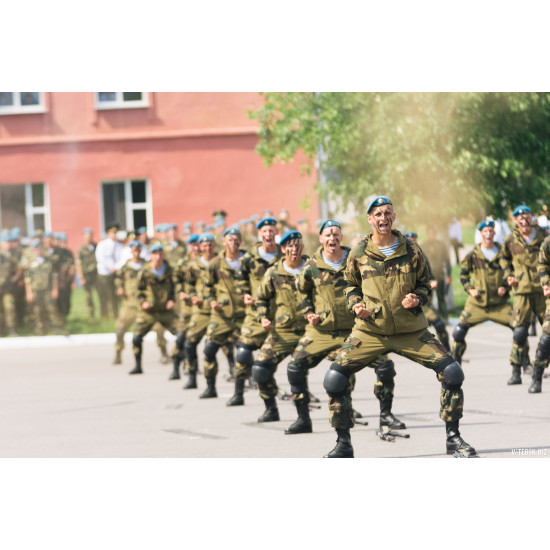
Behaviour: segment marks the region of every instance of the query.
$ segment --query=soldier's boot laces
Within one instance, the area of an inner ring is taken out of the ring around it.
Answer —
[[[215,379],[213,378],[209,378],[205,381],[207,381],[207,387],[199,397],[200,398],[202,399],[207,398],[214,398],[218,397],[217,392],[215,386]]]
[[[508,380],[507,384],[510,385],[517,385],[522,383],[521,374],[521,365],[512,365],[512,375],[510,379]]]
[[[386,426],[392,429],[406,429],[405,423],[401,421],[393,415],[391,411],[392,403],[393,399],[385,399],[380,401],[380,427]]]
[[[180,359],[176,357],[174,357],[173,362],[173,370],[168,379],[171,380],[179,380],[180,378],[179,365],[180,367]]]
[[[183,389],[196,389],[197,387],[196,372],[190,372],[189,371],[187,380],[183,387]]]
[[[323,458],[354,458],[354,453],[353,448],[351,444],[351,438],[349,429],[343,429],[337,428],[336,431],[338,435],[336,445],[330,452],[323,456]]]
[[[457,453],[466,456],[473,456],[477,454],[473,447],[463,440],[458,429],[459,421],[454,421],[452,422],[446,421],[446,452],[450,455]]]
[[[307,403],[300,402],[296,402],[296,408],[298,413],[298,417],[296,421],[287,428],[285,430],[285,434],[291,434],[312,433],[312,422],[309,413],[309,407]]]
[[[266,408],[263,414],[258,418],[257,422],[261,423],[262,422],[271,422],[280,420],[279,411],[274,397],[272,397],[264,400]]]
[[[234,394],[226,404],[228,406],[237,406],[244,405],[244,392],[245,378],[236,378],[235,381],[235,390]]]
[[[534,368],[532,378],[532,382],[528,390],[529,393],[541,393],[542,380],[544,369],[543,367],[536,365]]]
[[[120,350],[116,350],[115,355],[115,357],[112,363],[114,365],[118,365],[122,364],[121,352]]]

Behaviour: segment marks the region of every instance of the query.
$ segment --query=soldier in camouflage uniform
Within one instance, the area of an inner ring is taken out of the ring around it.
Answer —
[[[99,295],[97,284],[97,261],[95,255],[96,244],[93,239],[93,230],[90,228],[86,228],[82,231],[83,237],[83,242],[78,251],[75,263],[77,272],[86,295],[86,302],[90,316],[93,319],[95,315],[95,310],[92,292],[92,288]]]
[[[58,334],[63,334],[62,328],[55,302],[58,296],[58,275],[51,259],[44,253],[42,244],[40,240],[36,239],[31,244],[33,256],[29,262],[25,257],[22,266],[25,272],[26,299],[32,311],[32,316],[35,326],[35,332],[43,335],[52,330]]]
[[[532,382],[528,390],[529,393],[540,393],[544,371],[548,365],[550,356],[550,236],[546,236],[540,248],[538,259],[537,268],[545,300],[545,308],[544,321],[542,327],[542,333],[537,348],[533,365],[533,369]]]
[[[287,375],[298,416],[297,420],[285,430],[286,434],[312,433],[312,425],[309,413],[309,404],[311,400],[307,380],[309,369],[316,367],[323,359],[334,358],[337,352],[344,343],[354,324],[354,318],[347,309],[347,303],[343,290],[345,286],[344,275],[345,262],[350,250],[340,245],[343,238],[341,226],[337,221],[330,219],[322,222],[319,231],[319,239],[321,246],[314,255],[306,263],[297,280],[297,290],[300,310],[307,322],[304,333],[293,353],[287,368]],[[370,365],[375,371],[377,379],[374,388],[374,392],[380,403],[380,425],[389,426],[395,429],[405,429],[405,424],[395,417],[391,411],[393,396],[395,371],[394,364],[387,356],[382,356]],[[350,392],[356,379],[352,378]]]
[[[261,243],[257,246],[253,246],[244,256],[241,263],[241,270],[246,284],[244,296],[244,300],[246,307],[246,316],[242,326],[240,335],[236,343],[235,388],[235,394],[227,403],[228,407],[244,404],[239,396],[245,380],[251,376],[251,371],[254,358],[252,353],[261,347],[267,336],[266,332],[258,321],[255,308],[255,303],[259,286],[267,269],[283,256],[275,239],[277,232],[277,220],[272,217],[267,217],[260,220],[256,226]]]
[[[509,303],[509,287],[500,264],[501,252],[501,246],[494,241],[495,232],[493,220],[484,220],[477,227],[482,237],[482,242],[474,247],[472,251],[465,256],[461,263],[460,281],[468,295],[468,299],[453,333],[454,340],[452,354],[457,361],[461,363],[466,347],[465,337],[470,328],[482,322],[490,320],[512,329],[512,309]]]
[[[16,284],[21,275],[22,270],[16,257],[11,253],[9,239],[12,237],[6,232],[2,232],[2,238],[0,254],[0,331],[1,335],[17,336],[16,327],[16,313],[15,292]]]
[[[446,328],[446,324],[439,314],[433,307],[432,298],[433,292],[437,287],[437,280],[431,271],[431,267],[428,259],[426,255],[424,255],[429,271],[431,292],[428,303],[423,306],[422,309],[429,324],[435,328],[437,337],[447,350],[450,351],[450,347],[449,336]],[[416,243],[417,241],[417,234],[414,232],[409,232],[404,234],[404,236]],[[360,238],[356,244],[361,240]]]
[[[236,340],[239,336],[245,315],[244,293],[248,285],[241,270],[241,263],[246,251],[239,249],[242,241],[240,231],[235,227],[230,227],[223,234],[224,251],[209,262],[206,274],[203,292],[203,300],[211,309],[211,314],[207,329],[204,350],[204,371],[207,387],[199,398],[214,398],[218,396],[215,385],[218,368],[216,354],[219,348]]]
[[[74,256],[71,250],[67,248],[67,238],[66,233],[58,233],[55,237],[55,244],[59,252],[60,257],[59,278],[59,289],[58,308],[62,322],[65,323],[70,312],[71,304],[72,285],[74,281],[76,271],[75,266],[75,261]]]
[[[258,418],[258,422],[278,421],[280,419],[276,401],[278,389],[274,376],[278,365],[284,358],[292,353],[304,332],[306,321],[299,311],[296,293],[296,278],[308,258],[302,255],[303,248],[302,235],[297,231],[288,231],[281,237],[280,244],[283,255],[275,264],[268,268],[256,291],[256,312],[257,318],[266,334],[266,338],[253,365],[253,376],[265,405],[265,412]],[[237,384],[233,400],[240,399],[239,404],[244,404],[244,378],[238,386]]]
[[[464,402],[462,387],[464,376],[462,368],[427,329],[428,324],[421,307],[427,303],[430,289],[428,269],[421,248],[391,227],[396,217],[389,197],[381,196],[376,198],[367,206],[367,218],[373,230],[349,254],[345,274],[346,286],[345,291],[350,309],[356,316],[354,328],[324,378],[324,386],[329,397],[330,422],[338,434],[336,447],[324,457],[331,458],[353,458],[350,430],[353,426],[353,419],[350,395],[350,377],[381,355],[392,352],[400,354],[433,370],[442,384],[440,416],[446,425],[446,448],[448,454],[459,453],[468,456],[475,454],[475,450],[463,440],[458,429]]]
[[[26,311],[26,294],[23,270],[19,269],[16,279],[14,283],[13,292],[15,307],[15,328],[18,329],[23,328]],[[20,228],[13,228],[10,234],[10,255],[14,257],[18,265],[20,265],[26,248],[21,244],[21,232]],[[41,238],[41,231],[38,232]]]
[[[128,374],[142,374],[142,345],[144,336],[151,330],[156,323],[160,323],[165,329],[170,331],[175,337],[177,333],[178,323],[178,317],[174,310],[175,302],[175,291],[176,283],[173,268],[165,261],[163,247],[158,242],[150,248],[150,261],[144,268],[139,271],[137,285],[139,302],[141,307],[137,317],[133,340],[133,349],[135,360],[135,368]],[[176,353],[183,353],[183,349],[178,349]]]
[[[507,384],[521,384],[521,368],[527,354],[528,332],[532,314],[536,315],[540,323],[544,321],[546,302],[537,267],[539,253],[543,240],[548,234],[546,230],[532,224],[532,212],[526,205],[519,205],[513,212],[515,226],[512,232],[504,239],[500,261],[507,283],[513,290],[513,342],[510,360],[512,367],[512,376]]]

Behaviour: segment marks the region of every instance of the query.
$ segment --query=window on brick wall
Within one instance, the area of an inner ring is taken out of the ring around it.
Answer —
[[[141,227],[150,227],[152,223],[152,205],[150,193],[150,186],[148,181],[144,179],[127,179],[129,180],[111,181],[106,181],[101,183],[102,195],[102,230],[104,231],[106,226],[114,223],[118,223],[121,230],[126,231],[133,229],[137,230]]]
[[[139,108],[148,107],[148,98],[146,92],[95,92],[95,105],[97,110],[108,109],[118,109]]]
[[[30,235],[36,229],[51,230],[48,194],[47,186],[43,183],[21,183],[19,184],[4,184],[0,185],[0,225],[2,229],[11,229],[15,227],[21,228],[26,235]]]
[[[0,92],[0,115],[5,114],[15,114],[38,113],[42,113],[46,111],[44,103],[43,92]]]

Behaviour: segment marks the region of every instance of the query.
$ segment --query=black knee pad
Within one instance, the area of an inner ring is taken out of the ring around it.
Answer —
[[[253,351],[252,347],[238,343],[237,346],[236,361],[243,365],[248,366],[253,363]]]
[[[340,395],[346,393],[349,383],[349,378],[352,373],[347,368],[340,365],[332,364],[328,371],[326,373],[323,381],[323,385],[328,395]]]
[[[443,384],[447,389],[454,388],[460,388],[465,377],[463,370],[459,363],[457,361],[453,361],[444,368],[441,372],[444,377],[445,381]]]
[[[527,342],[528,336],[529,325],[522,325],[513,329],[513,341],[519,346],[523,346]]]
[[[288,380],[290,384],[291,392],[295,394],[304,393],[308,390],[307,379],[307,370],[306,370],[291,362],[287,367],[287,374]]]
[[[550,335],[546,334],[543,334],[540,339],[537,347],[536,354],[537,359],[544,360],[550,357]]]
[[[176,347],[179,351],[183,351],[186,339],[186,337],[185,332],[180,332],[176,334],[176,339],[175,343]]]
[[[470,328],[466,325],[462,324],[458,324],[455,328],[453,332],[453,340],[456,342],[463,342],[465,341],[465,337],[469,329]]]
[[[273,363],[265,361],[255,361],[252,367],[252,375],[255,382],[259,384],[264,384],[268,382],[271,378],[273,374],[275,365]]]
[[[193,342],[190,342],[190,341],[186,339],[184,343],[184,347],[185,353],[188,359],[191,360],[197,359],[197,343]]]
[[[219,348],[219,345],[210,340],[205,341],[204,351],[205,359],[210,362],[215,362],[216,360],[216,355]]]
[[[392,382],[395,376],[396,376],[396,372],[394,367],[394,363],[392,360],[388,360],[375,368],[375,372],[378,380],[382,382]]]
[[[445,323],[442,319],[438,318],[432,324],[435,329],[437,333],[445,333],[446,331],[446,327]]]

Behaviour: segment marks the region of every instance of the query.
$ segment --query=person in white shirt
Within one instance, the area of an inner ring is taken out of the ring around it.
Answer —
[[[115,288],[115,274],[120,264],[124,245],[117,240],[117,232],[119,228],[119,224],[110,224],[106,230],[107,237],[100,241],[97,245],[95,253],[97,264],[99,293],[102,316],[104,319],[109,317],[109,309],[115,319],[118,317],[118,299]]]

